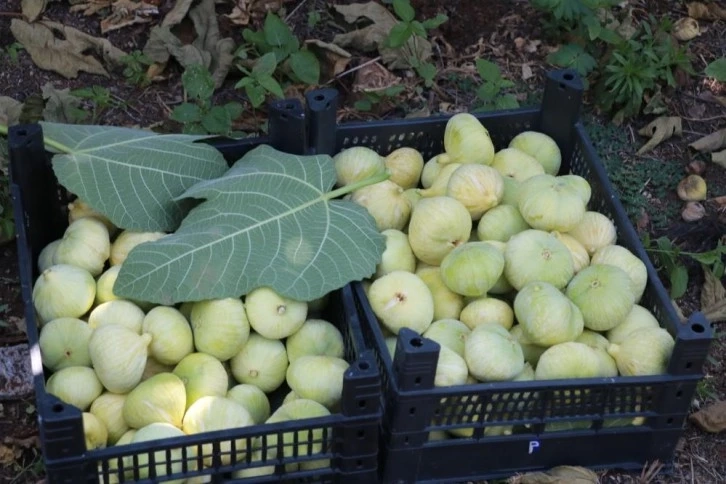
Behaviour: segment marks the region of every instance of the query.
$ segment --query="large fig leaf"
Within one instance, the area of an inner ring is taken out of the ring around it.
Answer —
[[[41,122],[46,146],[57,153],[52,161],[54,171],[61,185],[88,203],[91,207],[105,215],[119,228],[143,231],[174,231],[188,211],[191,201],[178,199],[185,191],[200,181],[222,176],[229,167],[218,150],[207,144],[193,142],[202,136],[172,134],[162,135],[146,130],[105,126],[81,125]]]
[[[331,192],[336,177],[332,158],[326,155],[298,156],[283,153],[264,144],[245,154],[223,177],[199,183],[185,192],[182,196],[205,200],[191,210],[176,232],[156,241],[139,245],[130,252],[120,271],[113,292],[122,297],[168,305],[183,301],[243,296],[257,287],[266,286],[289,298],[310,301],[350,282],[372,276],[385,248],[385,239],[376,228],[375,222],[365,208],[350,201],[332,199],[341,193]]]

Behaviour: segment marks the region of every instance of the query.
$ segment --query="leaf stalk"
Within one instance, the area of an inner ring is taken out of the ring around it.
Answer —
[[[327,193],[324,197],[325,200],[329,200],[334,199],[370,185],[382,182],[390,178],[390,173],[386,171],[372,176],[363,180],[349,184]]]
[[[70,148],[63,144],[59,142],[44,136],[44,144],[57,150],[64,153],[69,154],[73,151]],[[0,135],[8,136],[8,126],[0,124]]]

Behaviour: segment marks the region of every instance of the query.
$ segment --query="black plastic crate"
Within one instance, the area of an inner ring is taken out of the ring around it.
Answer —
[[[712,327],[700,312],[693,314],[687,322],[681,323],[660,280],[618,198],[579,118],[583,87],[576,72],[566,70],[549,73],[541,106],[531,108],[475,114],[489,132],[497,150],[504,148],[517,133],[530,128],[550,135],[560,146],[563,158],[560,174],[571,172],[587,178],[593,191],[589,207],[610,217],[617,229],[618,241],[646,263],[649,282],[640,304],[648,308],[676,340],[667,374],[657,376],[491,383],[433,388],[439,345],[406,328],[399,334],[394,359],[390,358],[379,323],[369,305],[361,282],[353,284],[367,341],[374,347],[384,386],[384,410],[381,447],[381,474],[384,482],[460,481],[470,479],[487,479],[566,464],[603,468],[636,469],[656,459],[668,466],[673,455],[712,338]],[[335,127],[335,141],[327,143],[331,154],[352,146],[367,146],[384,155],[402,146],[415,147],[427,159],[442,152],[445,126],[449,115],[422,119],[345,124]],[[429,434],[458,428],[473,429],[470,437],[430,441]],[[623,427],[620,418],[628,422],[638,417],[640,425]]]
[[[81,411],[76,407],[66,404],[45,391],[45,372],[38,347],[39,332],[32,301],[32,288],[38,275],[37,257],[44,246],[63,235],[68,219],[64,211],[69,195],[57,182],[51,166],[51,155],[44,149],[41,125],[33,124],[11,127],[9,135],[10,179],[17,233],[18,258],[34,381],[42,452],[49,483],[107,482],[159,482],[171,479],[204,478],[204,482],[231,482],[233,471],[274,466],[274,474],[243,480],[254,482],[374,482],[377,477],[381,390],[380,375],[372,352],[365,343],[350,284],[333,292],[323,317],[336,324],[344,336],[347,360],[351,365],[344,377],[343,395],[340,411],[327,417],[252,426],[89,451],[85,449]],[[335,116],[335,106],[330,101],[333,91],[322,90],[310,93],[305,109],[299,101],[286,100],[271,104],[270,136],[240,140],[216,139],[210,141],[231,163],[259,144],[266,143],[286,152],[301,154],[315,152],[316,130],[312,129],[308,137],[307,122]],[[257,438],[262,441],[262,459],[251,463],[252,451],[226,465],[221,460],[235,450],[240,442],[249,449]],[[275,458],[283,455],[282,434],[295,432],[294,446],[299,450],[291,456]],[[151,478],[142,481],[134,471],[140,468],[142,458],[147,460]],[[163,477],[156,477],[154,469],[162,457],[177,469],[165,468]],[[285,385],[269,396],[272,404],[283,397],[287,389]],[[291,471],[286,465],[316,461],[304,470]],[[266,444],[271,437],[280,445]],[[212,462],[202,469],[203,459]],[[316,453],[314,445],[324,450]]]

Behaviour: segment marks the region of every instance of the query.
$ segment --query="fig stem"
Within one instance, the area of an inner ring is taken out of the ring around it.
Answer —
[[[73,151],[68,147],[59,142],[44,136],[44,144],[64,153],[68,154]],[[8,136],[8,126],[6,125],[0,124],[0,135]]]
[[[377,174],[365,179],[343,186],[324,195],[324,200],[329,200],[337,198],[364,187],[385,181],[390,177],[390,173],[386,172]]]

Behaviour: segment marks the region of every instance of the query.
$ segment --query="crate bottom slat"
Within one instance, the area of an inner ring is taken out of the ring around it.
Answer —
[[[653,432],[646,429],[626,430],[618,429],[594,435],[590,432],[568,432],[564,435],[544,435],[535,439],[528,436],[510,436],[475,442],[458,439],[427,443],[418,449],[385,449],[386,463],[382,464],[383,482],[390,483],[414,482],[406,477],[411,474],[399,475],[405,464],[417,467],[415,482],[457,482],[478,479],[500,479],[527,472],[545,471],[554,467],[566,465],[587,467],[596,470],[614,469],[629,471],[639,470],[656,460],[667,465],[682,434],[682,428]],[[420,459],[415,459],[417,453]]]

